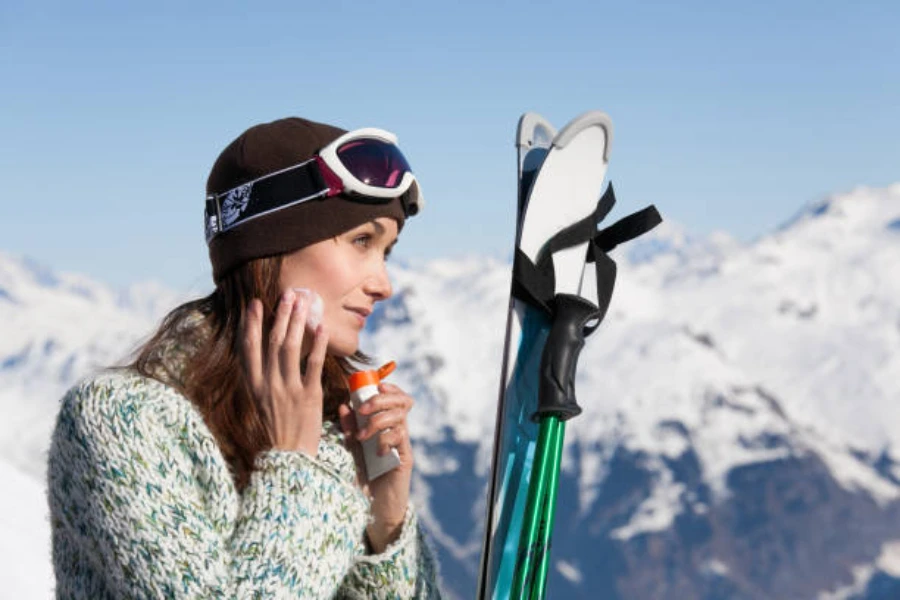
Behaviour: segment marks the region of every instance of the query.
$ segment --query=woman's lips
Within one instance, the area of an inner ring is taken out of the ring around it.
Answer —
[[[361,326],[365,326],[366,319],[371,312],[370,310],[362,308],[347,308],[347,310],[353,314],[356,318],[358,322]]]

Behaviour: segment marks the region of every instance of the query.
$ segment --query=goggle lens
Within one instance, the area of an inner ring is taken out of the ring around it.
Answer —
[[[396,146],[382,141],[371,139],[354,140],[342,145],[337,151],[337,156],[350,173],[360,181],[370,186],[385,188],[394,188],[399,186],[405,173],[412,172],[404,156]]]

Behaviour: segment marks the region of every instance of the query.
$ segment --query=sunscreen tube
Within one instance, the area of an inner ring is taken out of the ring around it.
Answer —
[[[350,377],[350,401],[355,414],[357,425],[360,430],[367,426],[369,418],[357,412],[363,404],[378,393],[378,386],[382,379],[386,378],[395,368],[395,363],[391,361],[377,370],[354,372]],[[400,465],[399,453],[396,448],[391,448],[389,453],[382,456],[377,455],[379,444],[380,432],[361,443],[368,481],[373,480]]]

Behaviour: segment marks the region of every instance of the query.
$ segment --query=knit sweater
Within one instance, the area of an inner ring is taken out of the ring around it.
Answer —
[[[238,493],[223,455],[197,409],[172,387],[127,370],[111,371],[75,386],[63,400],[50,449],[48,478],[57,598],[127,598],[439,598],[435,563],[410,506],[399,538],[379,555],[367,555],[364,534],[370,515],[369,501],[357,484],[355,463],[335,426],[326,423],[315,459],[301,452],[269,451],[259,454],[247,488]]]

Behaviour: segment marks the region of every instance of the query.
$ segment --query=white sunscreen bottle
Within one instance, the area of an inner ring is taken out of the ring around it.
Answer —
[[[349,382],[351,395],[350,400],[356,417],[357,425],[360,430],[367,426],[369,417],[359,413],[359,408],[368,400],[379,393],[378,386],[382,379],[386,378],[395,368],[395,363],[391,361],[377,370],[361,371],[351,374]],[[379,444],[380,433],[361,442],[368,481],[372,480],[400,465],[399,453],[396,448],[391,448],[389,453],[382,456],[377,455]]]

